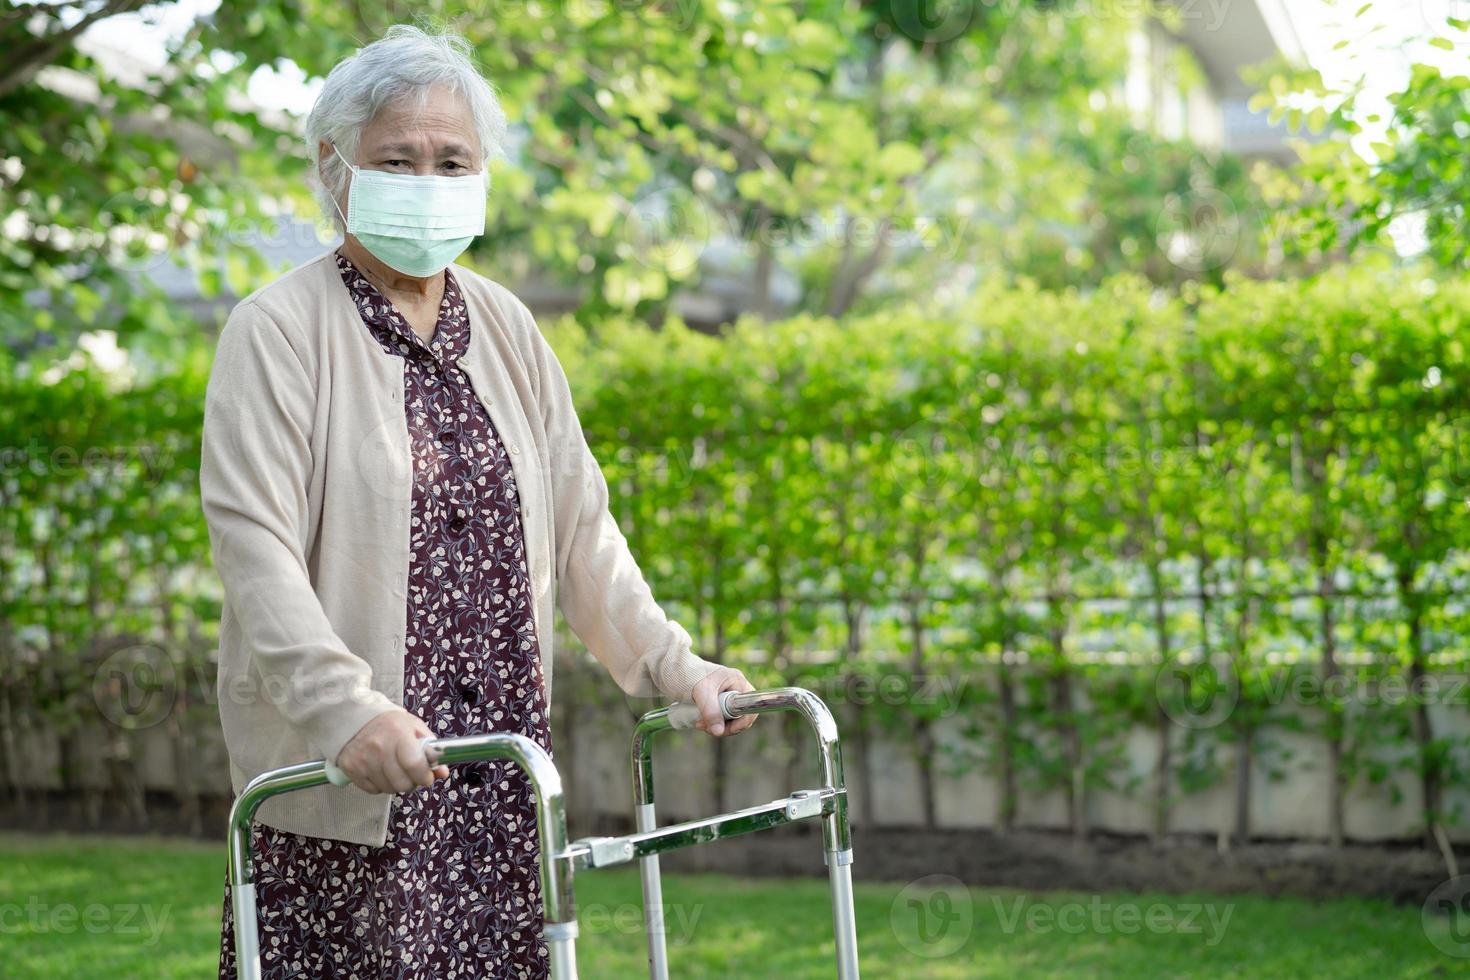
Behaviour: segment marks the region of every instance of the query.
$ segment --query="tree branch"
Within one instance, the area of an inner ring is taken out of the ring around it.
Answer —
[[[4,68],[0,72],[0,98],[32,79],[35,74],[55,60],[70,46],[77,36],[94,23],[112,16],[138,9],[148,0],[109,0],[70,27],[39,36],[8,57]]]

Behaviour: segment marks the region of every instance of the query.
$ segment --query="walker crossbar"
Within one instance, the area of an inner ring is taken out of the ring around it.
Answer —
[[[686,847],[734,837],[828,814],[833,811],[836,794],[830,790],[803,790],[781,799],[712,817],[666,826],[656,830],[619,837],[590,838],[572,841],[569,852],[577,870],[606,867]]]
[[[541,855],[541,878],[545,910],[543,935],[548,944],[552,980],[576,980],[577,927],[572,885],[574,872],[638,861],[642,874],[651,979],[668,980],[658,854],[814,818],[822,820],[825,857],[830,877],[839,980],[858,980],[858,968],[851,882],[852,851],[839,739],[831,714],[819,698],[802,688],[782,688],[741,694],[725,692],[719,702],[726,720],[769,711],[790,710],[804,715],[817,737],[824,785],[752,807],[659,828],[655,819],[651,759],[652,736],[664,730],[692,728],[701,716],[694,704],[677,703],[644,714],[635,728],[632,745],[636,832],[622,837],[595,837],[567,843],[562,783],[551,758],[538,744],[523,735],[502,733],[443,739],[425,739],[423,745],[431,762],[449,764],[496,759],[515,761],[528,773],[535,794]],[[259,980],[260,970],[254,882],[250,845],[252,823],[261,804],[274,795],[328,784],[345,785],[348,777],[328,762],[318,761],[266,772],[247,783],[232,807],[230,816],[229,865],[238,979]]]

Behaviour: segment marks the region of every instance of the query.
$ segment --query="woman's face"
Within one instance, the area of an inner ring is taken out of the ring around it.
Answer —
[[[467,176],[482,171],[482,156],[467,104],[455,91],[445,86],[436,86],[429,91],[422,111],[418,111],[411,101],[390,104],[384,107],[362,131],[353,163],[363,169],[422,176]],[[333,151],[324,141],[321,147],[321,158],[326,159]],[[338,205],[346,211],[345,189]]]

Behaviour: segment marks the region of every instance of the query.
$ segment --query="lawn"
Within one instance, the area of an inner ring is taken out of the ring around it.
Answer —
[[[1426,939],[1419,909],[1366,900],[1316,901],[1241,897],[1052,893],[967,889],[939,875],[908,884],[859,882],[856,887],[858,932],[864,977],[1378,977],[1470,976],[1470,960],[1447,956]],[[216,970],[224,848],[188,840],[0,835],[0,976],[6,980],[114,977],[200,978]],[[823,879],[781,880],[669,875],[665,883],[672,974],[681,977],[826,977],[834,975],[827,893]],[[645,977],[637,870],[617,869],[579,875],[576,886],[582,921],[579,961],[583,978]]]

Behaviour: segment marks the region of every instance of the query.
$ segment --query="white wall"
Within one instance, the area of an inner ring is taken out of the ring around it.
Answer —
[[[557,705],[555,754],[563,770],[573,834],[589,833],[598,818],[631,818],[629,743],[634,715],[608,682],[603,686],[614,700],[578,709],[574,735],[567,737],[562,722],[567,705]],[[1259,735],[1251,780],[1251,831],[1258,836],[1324,841],[1329,832],[1327,750],[1321,738],[1272,725]],[[726,741],[729,777],[723,807],[731,809],[784,796],[788,760],[796,750],[809,785],[816,785],[815,751],[809,732],[792,727],[800,742],[782,743],[781,715],[762,717],[749,732]],[[856,738],[848,729],[844,748],[854,816],[861,815],[870,796],[875,824],[912,827],[923,820],[920,771],[909,745],[874,732],[868,747],[868,768],[875,785],[862,785]],[[1091,829],[1144,835],[1152,832],[1153,768],[1157,750],[1157,733],[1141,726],[1126,732],[1112,780],[1120,789],[1090,791],[1085,805]],[[698,732],[662,735],[655,756],[655,789],[661,820],[686,819],[716,812],[711,779],[714,761],[713,741]],[[1411,770],[1399,765],[1383,786],[1360,778],[1347,793],[1344,818],[1348,837],[1365,841],[1413,838],[1419,833],[1419,790]],[[936,820],[944,828],[993,827],[1001,804],[997,780],[991,772],[976,768],[959,774],[941,773],[936,777]],[[1214,834],[1231,829],[1234,811],[1234,745],[1219,742],[1215,748],[1224,779],[1207,789],[1178,799],[1170,814],[1169,829],[1176,832]],[[165,725],[136,734],[132,751],[146,788],[168,792],[175,783],[175,745]],[[229,795],[223,740],[206,707],[196,726],[195,769],[204,795]],[[53,733],[32,730],[23,733],[18,749],[28,787],[61,789],[59,741]],[[1065,829],[1068,821],[1063,793],[1023,791],[1017,802],[1017,823],[1024,827]],[[82,737],[82,780],[87,785],[106,786],[109,776],[101,762],[109,734],[99,727]],[[1470,739],[1470,713],[1463,705],[1433,705],[1430,714],[1437,736]],[[1470,842],[1470,786],[1449,786],[1446,808],[1460,807],[1466,815],[1451,837]],[[973,748],[960,731],[968,719],[950,715],[937,721],[934,735],[940,744]],[[1410,752],[1408,742],[1374,750],[1387,759]],[[1278,713],[1313,712],[1311,707],[1281,706]],[[1184,732],[1173,730],[1176,759]]]

